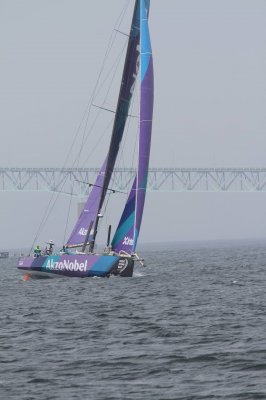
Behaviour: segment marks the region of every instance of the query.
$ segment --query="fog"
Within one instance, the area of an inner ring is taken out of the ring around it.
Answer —
[[[155,75],[155,97],[152,144],[150,167],[265,167],[266,129],[266,4],[264,0],[151,0],[150,17],[150,29],[153,51]],[[111,33],[122,10],[129,4],[125,17],[120,27],[123,32],[128,32],[133,1],[117,0],[98,2],[90,0],[0,0],[0,39],[1,61],[0,88],[0,167],[51,167],[72,166],[73,159],[66,158],[95,85]],[[150,242],[250,238],[266,238],[266,193],[159,193],[148,193],[139,242]],[[1,205],[0,211],[1,235],[0,249],[31,246],[50,198],[51,193],[31,192],[6,192],[0,191]],[[68,223],[66,228],[69,198],[60,195],[57,203],[38,239],[41,243],[52,238],[60,246],[77,218],[77,204],[80,199],[73,199]],[[107,140],[104,139],[103,150],[88,157],[93,142],[89,141],[83,160],[88,167],[101,166]],[[113,201],[114,213],[122,212],[123,197]],[[109,107],[116,105],[116,98],[112,101],[110,92]],[[120,44],[126,39],[121,34]]]

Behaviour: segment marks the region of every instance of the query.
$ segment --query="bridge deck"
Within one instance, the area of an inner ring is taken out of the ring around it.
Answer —
[[[266,192],[266,168],[149,168],[148,191],[175,192]],[[0,191],[54,191],[84,197],[88,192],[89,188],[86,182],[91,183],[95,181],[99,168],[0,168]],[[126,191],[131,183],[136,172],[133,168],[119,168],[114,171],[111,188]]]

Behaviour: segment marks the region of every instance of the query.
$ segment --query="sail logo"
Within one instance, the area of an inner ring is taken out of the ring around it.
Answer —
[[[86,236],[87,232],[87,230],[86,229],[82,227],[79,231],[79,233],[78,231],[79,235],[84,236]]]
[[[136,61],[136,69],[134,73],[133,74],[133,83],[130,89],[130,93],[131,95],[133,94],[136,82],[136,80],[138,73],[140,65],[140,45],[138,44],[136,48],[136,51],[139,53]]]
[[[130,246],[134,245],[134,240],[133,239],[129,237],[125,237],[122,244],[125,245],[132,245]]]
[[[78,234],[82,236],[86,236],[88,231],[88,230],[83,227],[78,231]],[[92,235],[94,231],[93,228],[90,232],[90,235]]]
[[[126,259],[120,259],[118,263],[118,267],[117,268],[120,274],[122,272],[127,268],[128,264],[128,260]]]
[[[57,261],[52,260],[54,259],[48,259],[47,264],[46,263],[45,268],[52,271],[52,270],[61,271],[72,271],[85,272],[87,268],[87,259],[83,262],[79,262],[75,259],[73,262],[69,260]]]

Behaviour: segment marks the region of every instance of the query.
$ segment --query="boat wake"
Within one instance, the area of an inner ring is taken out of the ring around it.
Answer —
[[[146,275],[146,274],[140,271],[138,271],[134,270],[133,275],[133,277],[142,277]]]

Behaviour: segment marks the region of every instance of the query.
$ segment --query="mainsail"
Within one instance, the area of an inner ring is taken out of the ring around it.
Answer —
[[[104,202],[112,174],[122,138],[129,110],[139,68],[140,49],[140,7],[139,0],[136,0],[127,49],[124,67],[113,127],[109,149],[107,157],[101,169],[91,193],[77,222],[67,242],[67,247],[72,247],[82,245],[86,237],[88,228],[93,220],[93,224],[88,240],[94,242],[97,232],[97,227],[99,219],[99,215]],[[93,243],[90,249],[93,250]]]
[[[119,224],[112,241],[112,249],[117,252],[124,251],[128,253],[134,253],[137,243],[142,217],[144,206],[146,191],[148,172],[150,151],[152,124],[154,87],[153,78],[153,64],[152,53],[148,23],[148,19],[150,0],[139,0],[140,8],[140,29],[141,33],[140,46],[140,83],[141,87],[140,92],[140,126],[138,171],[121,218]]]
[[[97,232],[97,228],[99,220],[99,216],[103,205],[110,181],[113,171],[123,134],[135,85],[139,67],[140,37],[140,4],[139,0],[136,0],[129,38],[128,43],[126,56],[122,78],[118,100],[112,134],[108,153],[107,157],[106,168],[101,195],[93,236],[91,250],[93,249],[93,245]]]

